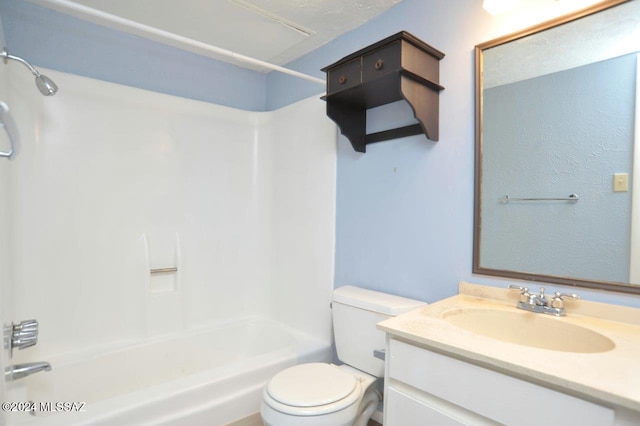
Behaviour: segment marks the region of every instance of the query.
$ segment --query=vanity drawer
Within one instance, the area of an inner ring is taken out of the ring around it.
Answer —
[[[428,405],[413,395],[401,391],[390,386],[385,392],[385,411],[387,411],[385,419],[385,424],[406,426],[422,426],[426,425],[449,426],[463,426],[469,423],[464,423],[436,408]]]
[[[363,57],[363,82],[370,81],[390,73],[399,71],[401,67],[401,60],[402,50],[401,41],[397,41],[387,46],[379,49]]]
[[[328,70],[327,79],[328,84],[327,93],[330,94],[338,92],[357,85],[361,83],[361,58],[358,58],[339,66],[338,66],[333,69]]]
[[[584,426],[614,425],[614,410],[522,380],[396,340],[390,338],[388,360],[389,378],[392,382],[396,380],[460,407],[503,424],[516,424],[520,426],[539,426],[543,412],[534,407],[544,407],[544,418],[553,420],[555,424],[574,424]]]

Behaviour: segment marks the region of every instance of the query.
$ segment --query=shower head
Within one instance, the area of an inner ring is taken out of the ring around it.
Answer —
[[[49,78],[47,76],[40,74],[40,72],[25,60],[17,56],[10,55],[5,47],[0,54],[0,57],[3,58],[5,65],[9,59],[18,61],[27,67],[35,77],[36,85],[41,93],[45,96],[51,96],[55,95],[58,89],[57,85]]]
[[[34,78],[37,86],[41,93],[45,96],[51,96],[55,95],[58,89],[57,85],[48,77],[44,75],[40,74]]]

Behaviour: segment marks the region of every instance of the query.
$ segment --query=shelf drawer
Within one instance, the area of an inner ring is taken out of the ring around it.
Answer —
[[[333,69],[328,70],[327,81],[328,83],[327,94],[335,93],[355,86],[361,83],[361,58],[358,58],[339,66],[338,66]]]
[[[521,426],[539,426],[540,418],[531,414],[531,407],[544,407],[545,418],[554,419],[554,424],[578,424],[582,426],[598,426],[614,424],[614,410],[544,387],[485,368],[392,339],[390,339],[388,356],[389,368],[389,378],[409,385],[417,389],[473,412],[504,424],[517,424]]]
[[[387,46],[379,49],[363,57],[363,82],[367,82],[373,80],[390,73],[397,72],[401,69],[401,58],[402,52],[401,41],[397,41]]]

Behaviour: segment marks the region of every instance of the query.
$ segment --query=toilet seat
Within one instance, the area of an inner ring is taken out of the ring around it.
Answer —
[[[264,389],[264,401],[271,407],[280,412],[296,416],[314,416],[332,413],[346,408],[359,401],[361,394],[361,384],[357,378],[334,365],[323,363],[310,363],[295,366],[282,371],[272,378]]]

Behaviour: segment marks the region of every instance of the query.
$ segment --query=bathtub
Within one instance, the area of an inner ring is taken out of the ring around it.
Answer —
[[[53,371],[36,374],[12,383],[11,400],[35,402],[36,414],[11,413],[8,425],[23,424],[38,426],[123,425],[171,425],[208,426],[223,425],[259,412],[262,389],[267,380],[282,369],[302,362],[327,361],[331,358],[330,344],[274,321],[256,318],[246,318],[235,322],[127,346],[115,350],[90,352],[51,360]]]

